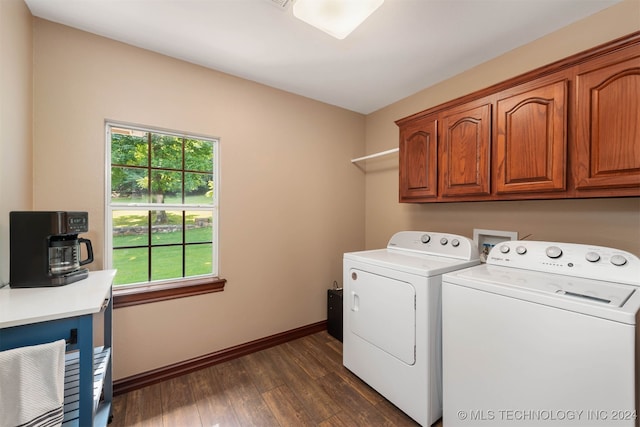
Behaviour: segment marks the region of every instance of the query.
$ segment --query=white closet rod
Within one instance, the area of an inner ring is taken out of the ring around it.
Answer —
[[[381,152],[380,152],[365,156],[357,158],[351,160],[352,163],[356,163],[356,162],[369,159],[378,157],[397,152],[399,151],[399,148],[395,148],[393,149],[388,150]]]

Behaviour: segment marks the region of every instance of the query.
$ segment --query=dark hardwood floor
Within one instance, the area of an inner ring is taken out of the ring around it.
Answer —
[[[195,427],[200,426],[261,426],[418,426],[415,422],[342,366],[342,344],[324,331],[274,347],[115,397],[113,404],[113,420],[110,427],[135,426]],[[440,421],[435,426],[443,426]]]

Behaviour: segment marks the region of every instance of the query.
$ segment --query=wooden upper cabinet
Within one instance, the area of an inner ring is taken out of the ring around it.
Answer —
[[[590,71],[579,72],[576,78],[576,119],[575,136],[576,156],[574,171],[577,190],[583,190],[640,187],[640,49],[636,48],[628,59],[612,64],[604,65],[600,63],[593,64]],[[600,66],[594,69],[593,65]]]
[[[433,198],[437,197],[437,121],[435,117],[425,117],[400,126],[399,159],[399,171],[400,201],[412,201]]]
[[[560,191],[566,190],[567,136],[567,79],[508,96],[500,98],[497,102],[497,124],[493,166],[497,194]]]
[[[640,196],[640,31],[505,81],[396,121],[400,129],[400,158],[399,170],[401,202],[443,202]]]
[[[441,131],[439,151],[439,194],[444,197],[453,196],[480,196],[490,194],[490,158],[491,136],[491,103],[472,108],[463,106],[446,112],[441,119]]]

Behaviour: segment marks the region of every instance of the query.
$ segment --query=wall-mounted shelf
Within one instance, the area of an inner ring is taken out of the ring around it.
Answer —
[[[393,149],[392,149],[380,152],[365,156],[353,159],[350,161],[353,163],[383,156],[391,154],[399,151],[399,148],[395,148]]]

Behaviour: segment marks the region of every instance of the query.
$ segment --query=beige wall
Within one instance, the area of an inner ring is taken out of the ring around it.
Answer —
[[[363,116],[35,18],[32,51],[31,18],[21,0],[0,0],[0,108],[0,279],[5,277],[8,262],[6,212],[12,209],[74,209],[90,211],[90,236],[97,251],[93,269],[102,268],[104,236],[104,119],[109,119],[221,137],[221,243],[220,272],[228,281],[225,292],[116,310],[115,317],[115,378],[122,378],[325,319],[325,291],[333,280],[341,281],[342,252],[383,246],[393,232],[405,229],[440,230],[470,235],[474,227],[514,230],[536,239],[584,241],[623,248],[640,254],[639,198],[621,199],[467,203],[420,205],[398,204],[397,155],[365,162],[366,174],[348,159],[398,146],[398,132],[395,120],[639,29],[640,3],[629,0],[365,117]],[[31,122],[33,126],[33,168],[31,164]],[[30,58],[34,58],[32,93]]]
[[[364,176],[349,160],[364,153],[364,116],[36,18],[34,36],[34,200],[36,209],[69,209],[89,211],[90,233],[96,252],[95,269],[102,267],[104,236],[105,119],[221,137],[220,275],[228,280],[225,292],[115,310],[114,378],[125,377],[324,320],[326,316],[326,289],[342,277],[342,253],[364,247]]]
[[[9,281],[9,212],[13,210],[28,210],[32,208],[32,55],[32,16],[22,0],[0,0],[0,285]]]
[[[521,237],[531,235],[528,239],[586,243],[619,248],[640,255],[640,198],[544,201],[482,202],[434,204],[398,204],[398,155],[368,161],[366,165],[366,248],[382,247],[395,231],[409,229],[450,232],[473,237],[473,228],[517,231]],[[571,55],[630,33],[640,30],[640,1],[626,0],[621,3],[445,81],[367,116],[366,137],[367,154],[398,146],[398,129],[394,121]]]

